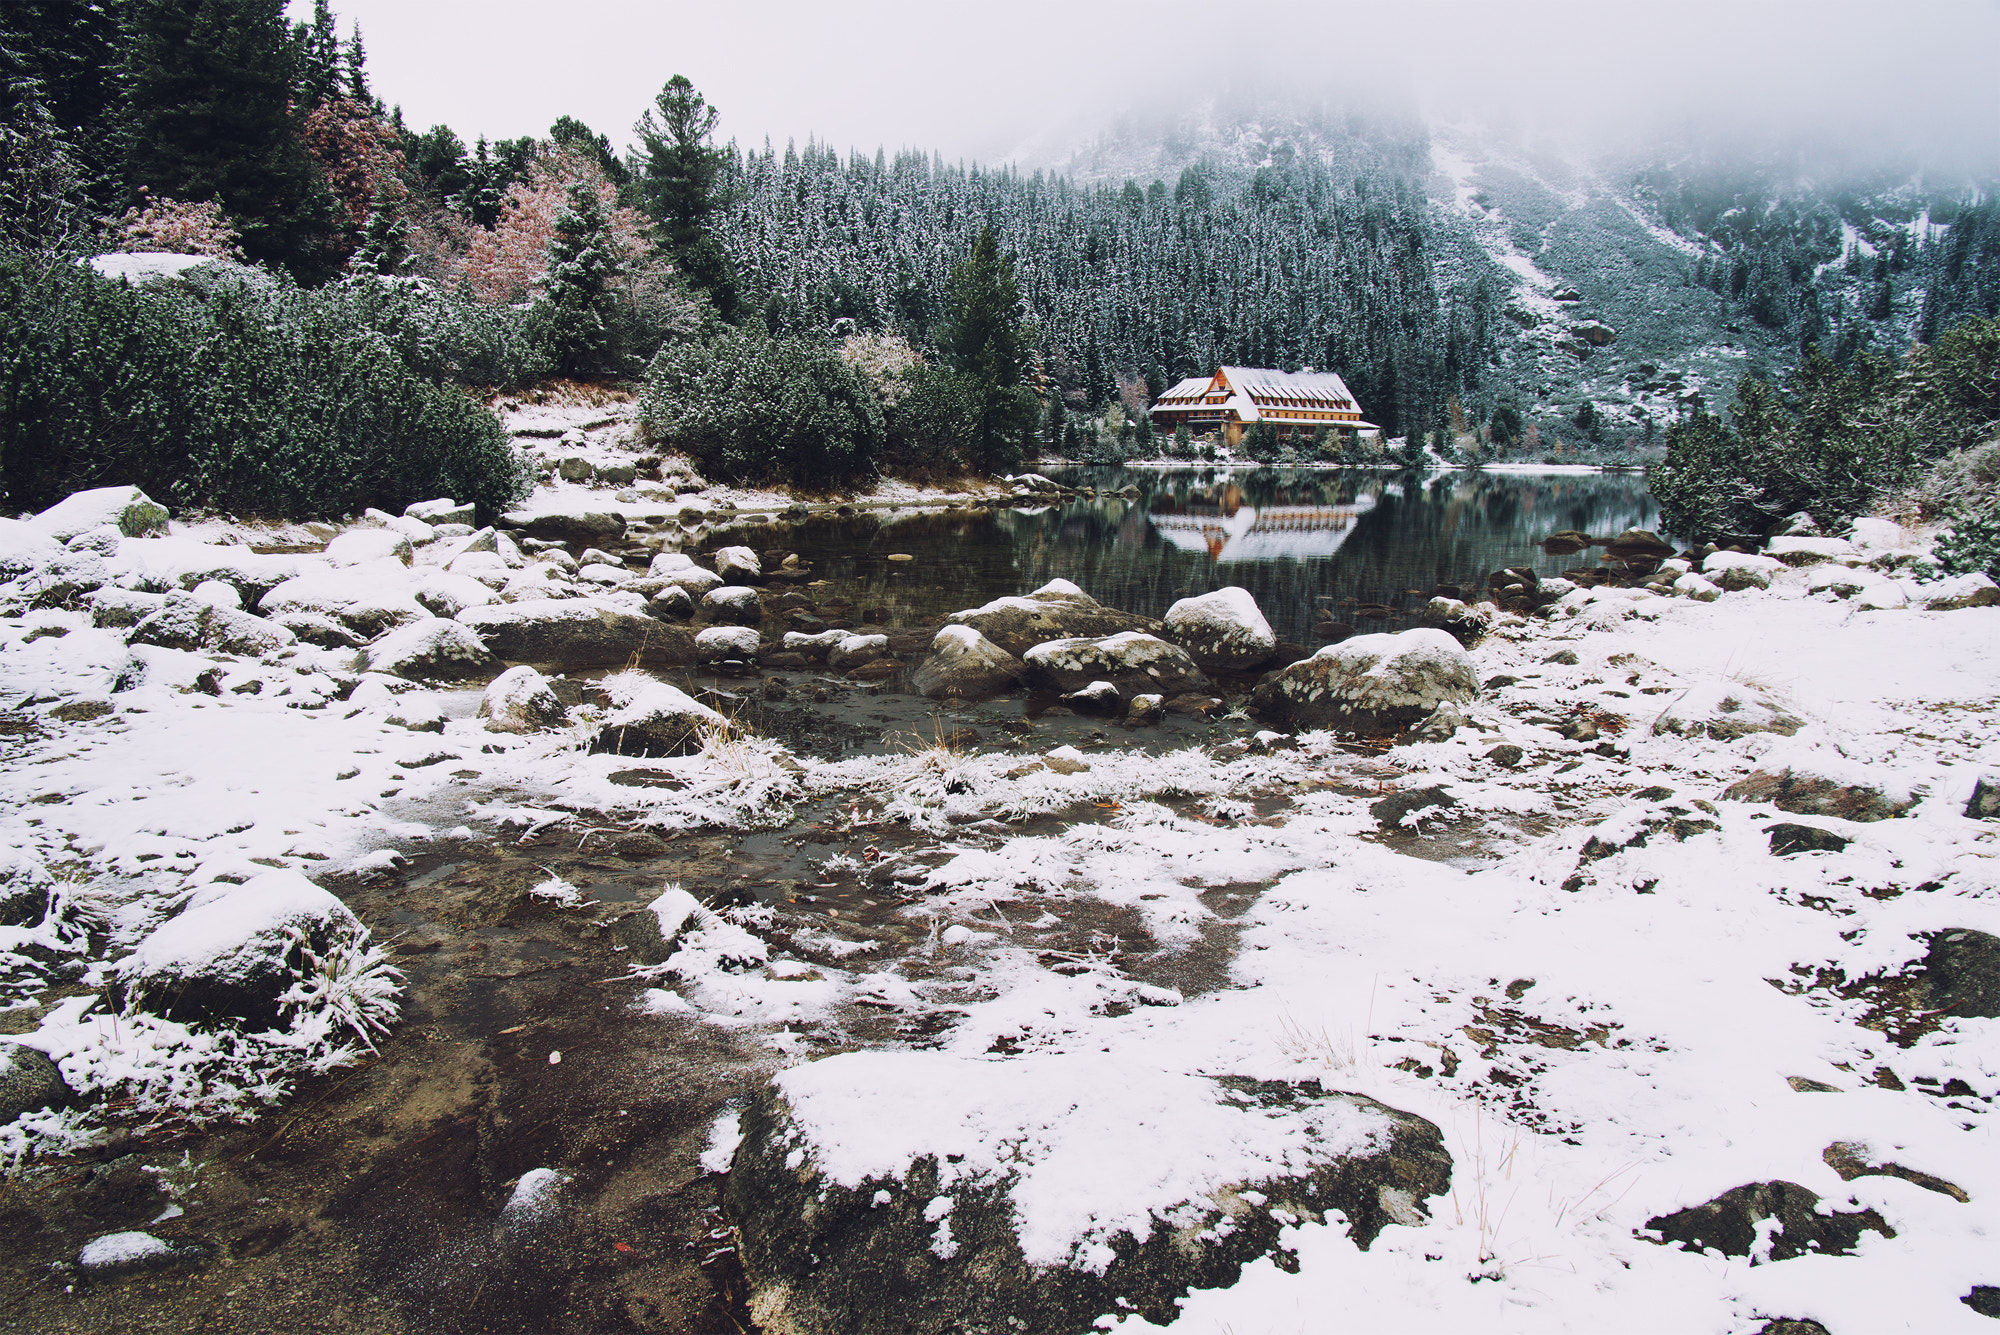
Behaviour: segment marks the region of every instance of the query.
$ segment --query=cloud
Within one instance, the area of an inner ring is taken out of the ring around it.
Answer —
[[[1922,0],[1894,7],[1848,1],[1687,0],[1671,5],[1572,0],[1484,3],[1444,0],[1326,4],[1022,0],[1006,6],[937,4],[936,0],[783,0],[727,6],[608,0],[559,8],[538,0],[335,0],[342,24],[361,21],[376,90],[421,127],[443,120],[467,137],[542,134],[558,115],[572,114],[625,146],[632,124],[670,74],[685,72],[722,112],[721,134],[752,146],[814,136],[839,148],[917,147],[989,162],[1106,123],[1123,110],[1198,103],[1223,87],[1291,87],[1316,98],[1417,101],[1429,114],[1490,119],[1533,134],[1615,145],[1690,133],[1711,141],[1812,140],[1870,154],[1909,151],[1991,167],[2000,163],[2000,85],[1988,68],[2000,44],[2000,7],[1988,0]]]

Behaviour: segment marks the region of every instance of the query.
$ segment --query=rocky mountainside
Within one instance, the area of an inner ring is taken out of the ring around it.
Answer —
[[[1191,168],[1224,189],[1258,192],[1311,164],[1338,178],[1393,175],[1420,182],[1430,204],[1430,262],[1448,312],[1464,293],[1495,292],[1506,316],[1476,377],[1459,389],[1463,410],[1477,425],[1505,406],[1519,412],[1546,452],[1645,445],[1683,411],[1726,406],[1743,375],[1782,376],[1811,345],[1842,362],[1863,351],[1898,352],[1968,314],[1995,314],[2000,237],[1989,189],[1967,175],[1927,173],[1911,165],[1809,169],[1798,152],[1722,155],[1689,145],[1657,145],[1643,154],[1559,149],[1475,123],[1426,122],[1412,112],[1366,115],[1272,98],[1217,98],[1169,117],[1131,117],[1046,164],[1085,185],[1172,183]]]

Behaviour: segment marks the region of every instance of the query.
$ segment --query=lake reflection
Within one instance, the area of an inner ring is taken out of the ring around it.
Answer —
[[[902,624],[1067,578],[1107,605],[1159,617],[1175,599],[1235,584],[1251,591],[1281,638],[1313,644],[1319,606],[1363,629],[1399,629],[1438,584],[1471,580],[1507,565],[1526,564],[1545,574],[1559,573],[1588,559],[1542,555],[1539,540],[1563,528],[1609,537],[1629,527],[1656,528],[1657,510],[1642,475],[1449,473],[1426,478],[1391,471],[1046,469],[1061,483],[1097,487],[1100,499],[1001,511],[991,516],[931,515],[807,523],[786,538],[842,591]],[[890,552],[911,554],[910,562],[886,562]],[[1356,615],[1370,604],[1389,615]],[[1136,499],[1106,493],[1136,487]]]

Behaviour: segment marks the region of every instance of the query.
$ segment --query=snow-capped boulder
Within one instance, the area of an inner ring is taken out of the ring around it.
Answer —
[[[280,618],[296,612],[308,612],[334,618],[363,636],[371,637],[388,628],[423,619],[432,614],[413,598],[411,573],[394,559],[345,568],[311,570],[283,581],[258,600],[257,607],[267,617]]]
[[[167,595],[126,590],[114,587],[103,587],[91,592],[86,601],[91,613],[93,626],[101,628],[124,628],[133,626],[165,605]]]
[[[1886,518],[1865,517],[1854,520],[1848,539],[1855,547],[1865,552],[1899,551],[1911,548],[1915,542],[1914,536],[1900,524]]]
[[[696,656],[703,661],[717,661],[727,659],[751,660],[755,658],[761,641],[756,628],[741,626],[712,626],[700,630],[695,637]]]
[[[1843,539],[1812,536],[1784,536],[1772,538],[1766,545],[1765,554],[1791,567],[1803,567],[1829,561],[1859,558],[1860,553],[1853,544]]]
[[[395,629],[368,646],[364,653],[365,669],[413,680],[449,681],[484,676],[500,666],[478,635],[459,621],[435,617]]]
[[[355,566],[383,560],[392,559],[406,566],[412,562],[413,548],[409,538],[388,528],[356,528],[339,534],[327,544],[322,556],[335,568]]]
[[[474,524],[475,508],[472,503],[458,504],[448,497],[416,502],[407,506],[403,512],[405,517],[421,521],[434,527],[446,524]]]
[[[410,542],[414,548],[434,543],[439,538],[432,526],[416,519],[390,513],[371,507],[363,510],[362,521],[366,524],[382,528],[400,535]]]
[[[885,656],[888,652],[888,636],[881,634],[844,634],[827,652],[827,664],[832,670],[845,671]]]
[[[624,698],[620,706],[604,719],[592,750],[630,756],[649,757],[688,755],[700,750],[708,733],[727,727],[722,715],[670,685],[644,678],[634,682],[615,679],[605,685]]]
[[[1910,603],[1909,595],[1901,584],[1891,579],[1864,588],[1856,595],[1854,601],[1856,606],[1864,610],[1892,610],[1909,607]]]
[[[1276,652],[1277,637],[1249,591],[1231,585],[1203,595],[1181,599],[1170,606],[1164,619],[1164,637],[1184,648],[1201,668],[1212,671],[1244,671],[1267,661]]]
[[[1024,676],[1030,687],[1064,693],[1077,691],[1099,680],[1111,682],[1123,694],[1146,692],[1170,695],[1206,688],[1208,679],[1187,651],[1153,635],[1129,631],[1105,636],[1060,639],[1036,645],[1023,654]]]
[[[190,594],[176,593],[166,595],[159,609],[134,624],[127,636],[128,642],[188,651],[205,649],[255,658],[288,647],[296,641],[295,633],[279,624],[233,609],[197,599]]]
[[[729,546],[717,550],[714,555],[716,573],[728,584],[753,584],[761,581],[763,574],[760,557],[748,546]]]
[[[1784,736],[1795,734],[1804,724],[1778,699],[1760,687],[1744,682],[1699,682],[1674,696],[1652,721],[1651,728],[1655,733],[1728,741],[1758,733],[1771,733]]]
[[[1946,579],[1938,583],[1924,587],[1924,607],[1931,611],[1959,610],[2000,605],[2000,589],[1990,577],[1983,573],[1971,573]]]
[[[1026,670],[1019,659],[999,648],[973,627],[962,625],[949,625],[941,628],[932,640],[928,656],[912,672],[911,685],[920,695],[934,699],[956,698],[979,699],[1004,692]],[[822,637],[787,634],[786,648],[794,648],[793,640],[809,643]]]
[[[204,582],[219,581],[237,589],[245,608],[259,607],[261,599],[270,591],[303,572],[301,558],[289,555],[259,554],[242,545],[215,545],[187,537],[149,536],[142,539],[122,539],[115,554],[123,573],[120,581],[151,592],[190,590]]]
[[[1450,1189],[1451,1160],[1436,1125],[1355,1094],[1326,1092],[1317,1084],[1188,1075],[1093,1054],[1041,1054],[1001,1060],[906,1051],[850,1053],[805,1063],[778,1074],[742,1115],[742,1137],[724,1187],[725,1211],[737,1230],[753,1318],[762,1329],[823,1333],[869,1330],[1089,1332],[1101,1314],[1123,1308],[1161,1325],[1174,1321],[1188,1289],[1231,1286],[1246,1263],[1281,1251],[1289,1226],[1338,1218],[1357,1246],[1368,1249],[1387,1224],[1420,1224],[1427,1199]]]
[[[1836,562],[1826,562],[1811,568],[1806,576],[1807,591],[1814,594],[1829,593],[1841,599],[1851,598],[1877,585],[1891,582],[1888,576],[1867,567],[1849,567]]]
[[[26,521],[34,529],[62,543],[81,533],[108,525],[130,538],[168,530],[169,518],[166,509],[150,499],[137,487],[128,485],[98,488],[75,493]]]
[[[708,590],[701,598],[701,611],[710,621],[757,626],[762,620],[761,600],[757,590],[748,586],[725,585]]]
[[[1431,627],[1397,633],[1354,636],[1267,676],[1256,688],[1252,703],[1268,719],[1307,726],[1331,727],[1366,735],[1394,735],[1425,720],[1443,704],[1466,704],[1478,696],[1477,671],[1472,659],[1451,635]]]
[[[208,580],[196,585],[188,594],[195,599],[215,607],[224,607],[234,610],[242,609],[242,598],[240,592],[231,585],[219,580]]]
[[[111,571],[106,559],[94,549],[58,549],[53,559],[24,576],[21,582],[23,589],[44,605],[66,604],[110,581]]]
[[[564,707],[541,673],[528,665],[520,665],[504,671],[488,685],[477,712],[487,731],[522,734],[560,725],[565,717]]]
[[[1819,1195],[1797,1183],[1777,1180],[1747,1184],[1730,1190],[1705,1203],[1646,1220],[1645,1231],[1659,1236],[1646,1240],[1674,1245],[1697,1254],[1713,1249],[1727,1256],[1754,1257],[1769,1263],[1797,1257],[1851,1255],[1865,1230],[1892,1238],[1896,1233],[1874,1209],[1843,1211],[1826,1208]]]
[[[331,617],[316,612],[292,611],[269,619],[271,623],[291,631],[300,642],[328,649],[350,649],[359,647],[366,642],[365,638]]]
[[[1099,680],[1091,682],[1079,690],[1061,695],[1063,703],[1083,713],[1113,715],[1120,712],[1122,701],[1117,687],[1108,681]]]
[[[1838,779],[1787,768],[1778,771],[1758,770],[1727,788],[1721,796],[1727,800],[1749,803],[1768,803],[1791,814],[1829,816],[1857,822],[1874,822],[1901,815],[1915,804],[1915,797],[1907,792],[1891,792],[1863,783],[1846,783]]]
[[[694,598],[687,589],[676,585],[668,585],[652,595],[647,601],[646,610],[649,615],[659,619],[686,620],[694,616],[696,609]]]
[[[682,571],[700,569],[691,557],[681,551],[663,551],[654,555],[649,564],[648,577],[665,578]]]
[[[276,1028],[290,1004],[283,999],[312,966],[307,953],[324,960],[342,952],[366,949],[369,933],[340,900],[293,870],[274,870],[239,884],[216,883],[197,889],[181,912],[157,926],[116,968],[115,975],[125,1008],[198,1024],[238,1023],[257,1028]]]
[[[502,590],[516,573],[497,550],[470,550],[453,557],[445,568],[446,573],[478,581],[492,590]]]
[[[1157,633],[1162,627],[1157,621],[1103,606],[1068,581],[1057,580],[1023,597],[1003,597],[976,608],[957,612],[947,617],[947,622],[972,627],[1005,652],[1020,659],[1035,646],[1052,640],[1102,637],[1127,632]]]
[[[27,1112],[68,1107],[74,1097],[54,1062],[40,1050],[15,1042],[0,1041],[0,1126],[7,1125]]]
[[[1706,557],[1702,564],[1702,573],[1728,591],[1768,588],[1775,575],[1785,567],[1783,563],[1769,556],[1729,551],[1717,551]]]
[[[1471,644],[1490,630],[1495,614],[1492,605],[1487,603],[1467,603],[1461,600],[1444,596],[1434,596],[1427,602],[1423,614],[1424,624],[1444,631],[1463,644]]]
[[[1702,602],[1712,602],[1718,600],[1723,592],[1722,588],[1702,575],[1689,571],[1678,576],[1671,585],[1673,592],[1678,595]]]
[[[0,518],[0,581],[11,580],[52,563],[65,551],[63,542],[21,520]]]
[[[412,595],[416,602],[437,617],[452,617],[469,607],[488,605],[495,600],[494,592],[481,580],[443,570],[426,570],[415,582]]]
[[[811,633],[794,631],[784,634],[782,646],[785,651],[803,654],[810,661],[824,661],[834,647],[851,633],[844,630],[827,630]]]
[[[680,975],[692,977],[707,971],[739,972],[762,966],[769,958],[769,946],[757,937],[725,919],[682,888],[671,886],[643,909],[625,916],[614,927],[614,940],[627,947],[635,963],[648,966],[670,963]]]
[[[698,599],[724,585],[722,577],[713,572],[690,564],[649,571],[649,577],[663,581],[668,585],[684,589],[694,598]]]
[[[579,597],[585,592],[574,581],[571,574],[555,563],[534,562],[517,571],[508,572],[491,600],[506,603]]]
[[[637,662],[649,666],[678,666],[694,662],[694,642],[686,630],[588,598],[517,602],[465,609],[456,619],[476,632],[495,656],[506,661],[575,667]]]
[[[77,1252],[77,1266],[87,1277],[100,1278],[139,1272],[164,1270],[207,1260],[211,1249],[201,1244],[183,1240],[168,1241],[142,1231],[127,1230],[98,1236],[85,1243]]]
[[[579,581],[609,587],[614,587],[623,583],[629,578],[629,574],[623,566],[599,562],[590,562],[579,567],[576,577]]]

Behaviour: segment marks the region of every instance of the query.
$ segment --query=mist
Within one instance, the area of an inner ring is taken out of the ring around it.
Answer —
[[[1785,148],[1837,166],[1892,164],[1987,175],[2000,165],[2000,85],[1989,69],[2000,44],[2000,7],[1987,0],[1924,0],[1892,9],[1845,0],[1809,4],[1696,1],[1668,7],[1544,0],[1500,5],[1431,0],[1394,5],[1249,3],[1225,8],[1179,0],[1023,3],[974,9],[898,0],[829,5],[786,0],[750,8],[611,0],[563,9],[524,0],[336,0],[342,29],[360,21],[375,91],[418,128],[447,122],[466,139],[544,134],[558,115],[573,115],[625,148],[636,120],[669,75],[684,72],[721,112],[720,137],[750,147],[816,138],[841,150],[914,147],[960,160],[1046,166],[1124,115],[1184,115],[1219,95],[1253,94],[1484,124],[1516,138],[1581,151],[1641,152],[1666,143],[1712,153]],[[309,17],[310,3],[292,0],[293,17]]]

